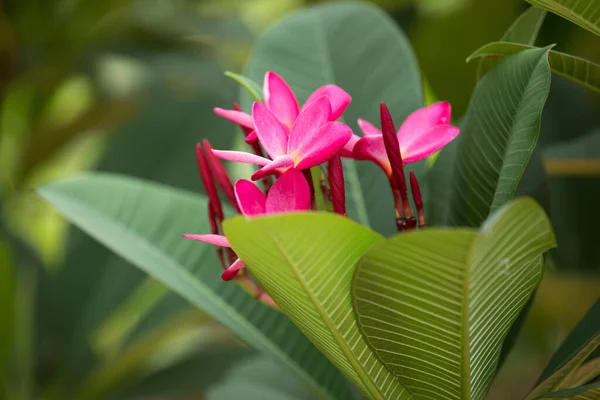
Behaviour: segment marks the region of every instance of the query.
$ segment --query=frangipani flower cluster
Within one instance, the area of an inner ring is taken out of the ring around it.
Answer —
[[[370,161],[378,165],[388,177],[395,202],[395,220],[399,231],[425,226],[423,208],[418,183],[414,174],[410,172],[410,183],[418,218],[414,217],[408,199],[404,168],[405,164],[416,162],[435,153],[458,135],[459,129],[451,125],[451,108],[448,102],[439,102],[412,112],[396,132],[392,118],[385,104],[380,105],[381,131],[369,122],[359,119],[358,125],[364,136],[355,135],[349,126],[338,120],[351,102],[351,96],[337,85],[326,85],[317,89],[301,107],[287,82],[274,72],[267,72],[264,79],[262,102],[253,102],[251,114],[243,113],[236,104],[233,111],[215,107],[215,113],[241,126],[252,152],[213,149],[206,140],[197,147],[197,159],[201,177],[209,200],[208,211],[212,232],[208,234],[185,234],[187,238],[215,245],[224,269],[222,279],[247,278],[244,266],[231,249],[226,237],[222,235],[223,210],[215,181],[234,210],[248,218],[269,214],[316,210],[315,190],[321,190],[328,209],[342,215],[346,214],[344,181],[341,157]],[[242,179],[233,184],[220,160],[258,165],[258,170],[251,175],[251,181]],[[321,178],[315,185],[311,168],[326,164],[326,172],[320,172]],[[257,297],[264,299],[266,295],[257,287]],[[262,180],[262,191],[253,181]]]

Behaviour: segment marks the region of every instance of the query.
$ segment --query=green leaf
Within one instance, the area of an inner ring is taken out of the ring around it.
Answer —
[[[346,218],[330,213],[298,213],[286,215],[263,217],[250,220],[243,217],[235,217],[225,222],[224,229],[233,248],[261,284],[281,308],[323,353],[370,399],[405,399],[412,398],[370,350],[360,334],[353,314],[350,291],[352,274],[359,258],[374,244],[383,240],[380,235]]]
[[[552,72],[561,75],[595,91],[600,92],[600,65],[584,59],[560,52],[549,51],[549,61]],[[509,55],[515,54],[521,51],[536,48],[532,46],[501,41],[487,44],[476,51],[466,60],[468,61],[482,57],[503,57]]]
[[[209,227],[205,217],[206,200],[190,193],[143,181],[109,174],[89,174],[49,185],[39,189],[39,194],[52,204],[73,223],[125,259],[165,284],[191,303],[207,312],[253,347],[269,353],[306,380],[321,397],[336,399],[349,396],[346,382],[338,372],[284,315],[253,300],[249,294],[233,282],[222,282],[215,254],[211,246],[181,238],[182,233],[209,232]]]
[[[250,95],[254,101],[262,102],[262,87],[258,83],[251,79],[242,75],[228,71],[224,74],[232,79],[244,88],[248,95]]]
[[[545,9],[558,15],[578,25],[599,36],[600,36],[600,4],[595,0],[525,0],[533,5],[540,8]]]
[[[371,248],[360,261],[356,269],[353,285],[354,306],[363,335],[379,357],[416,398],[452,400],[483,399],[494,377],[504,339],[513,323],[537,286],[542,276],[542,253],[556,245],[549,220],[541,208],[533,200],[525,198],[515,201],[501,209],[486,222],[481,230],[431,228],[426,230],[398,235]]]
[[[266,71],[271,70],[281,75],[290,84],[301,104],[318,87],[327,84],[337,84],[354,97],[342,118],[358,133],[356,119],[363,118],[378,126],[379,116],[379,102],[386,102],[398,126],[413,111],[425,104],[420,73],[414,54],[406,37],[383,11],[368,3],[353,2],[321,5],[300,11],[286,18],[257,41],[244,75],[261,82]],[[348,213],[351,218],[385,235],[396,232],[393,210],[393,200],[387,179],[381,170],[371,163],[344,159]],[[412,165],[422,185],[426,160]],[[241,102],[244,109],[248,109],[251,101],[249,96],[242,92]]]
[[[511,56],[503,60],[479,82],[474,92],[458,138],[456,162],[452,178],[452,192],[450,198],[448,221],[450,225],[478,227],[489,214],[512,199],[539,136],[542,110],[549,92],[551,75],[548,60],[549,48],[527,50]]]
[[[442,226],[446,224],[448,219],[449,204],[448,200],[452,191],[452,174],[454,166],[456,162],[458,140],[454,140],[441,150],[433,166],[428,172],[428,177],[427,182],[429,194],[428,201],[425,205],[426,219],[428,226]]]
[[[600,345],[600,299],[595,304],[578,324],[563,343],[552,358],[539,379],[535,389],[528,395],[527,399],[534,399],[546,393],[555,391],[563,388],[564,383],[576,370]]]
[[[531,7],[518,17],[504,34],[500,40],[506,42],[517,43],[527,45],[534,45],[541,27],[545,19],[547,12],[543,10],[535,7]],[[479,61],[477,76],[479,80],[490,70],[496,65],[497,61],[495,58],[487,57]]]

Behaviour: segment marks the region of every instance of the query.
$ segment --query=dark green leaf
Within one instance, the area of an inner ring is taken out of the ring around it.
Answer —
[[[542,112],[550,87],[550,70],[547,57],[549,48],[524,51],[502,60],[497,66],[480,81],[474,93],[458,139],[456,164],[453,173],[448,220],[451,225],[477,227],[486,219],[489,214],[512,199],[538,138]]]

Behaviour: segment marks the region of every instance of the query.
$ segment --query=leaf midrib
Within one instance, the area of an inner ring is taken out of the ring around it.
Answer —
[[[147,240],[138,235],[131,235],[132,230],[113,218],[109,218],[116,230],[133,237],[133,241],[137,243],[148,253],[168,261],[165,265],[167,269],[180,279],[191,284],[199,293],[203,293],[221,310],[250,334],[252,338],[274,354],[282,361],[290,366],[307,382],[321,394],[326,394],[327,398],[331,398],[328,390],[323,388],[313,377],[305,372],[303,368],[271,341],[256,327],[244,318],[240,318],[240,314],[219,296],[210,287],[203,284],[182,265],[168,256],[163,252],[158,250]],[[101,218],[105,215],[96,207],[91,206],[85,202],[74,199],[69,196],[57,195],[64,200],[89,211],[97,218]],[[100,240],[99,235],[93,234],[77,221],[69,220],[105,246],[104,240]],[[179,194],[183,197],[187,197],[196,200],[195,196],[191,193],[179,190]],[[130,263],[138,265],[136,261],[132,260],[120,252],[114,251]],[[38,191],[42,196],[48,199],[43,193],[44,187]],[[195,306],[202,309],[195,301],[190,299]],[[180,290],[172,288],[176,292],[180,294]],[[184,298],[189,297],[181,292]],[[146,269],[142,269],[148,273]]]
[[[333,323],[330,319],[318,300],[313,294],[303,276],[297,268],[295,268],[291,258],[287,253],[274,235],[271,235],[272,232],[263,228],[262,226],[258,225],[265,237],[269,237],[282,256],[290,267],[308,298],[312,303],[323,322],[338,345],[340,349],[364,385],[366,390],[372,395],[374,399],[386,400],[384,396],[371,379],[358,360],[354,356],[354,354],[340,334]]]

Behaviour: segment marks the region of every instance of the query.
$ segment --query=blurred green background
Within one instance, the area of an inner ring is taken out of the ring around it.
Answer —
[[[254,39],[278,19],[299,8],[324,1],[311,0],[0,0],[0,376],[0,399],[203,398],[252,398],[311,398],[305,388],[268,359],[242,345],[222,327],[80,231],[70,227],[34,193],[37,185],[92,169],[141,177],[200,193],[194,155],[195,143],[207,136],[216,148],[226,148],[242,137],[235,127],[211,113],[214,106],[228,107],[237,99],[238,87],[222,74],[227,70],[242,72]],[[521,193],[533,195],[549,210],[560,246],[549,258],[549,266],[522,334],[491,392],[490,399],[516,398],[526,392],[564,336],[600,295],[600,237],[597,232],[600,220],[600,97],[596,94],[554,75],[539,143],[519,189]],[[463,116],[476,81],[476,64],[466,64],[466,57],[486,42],[498,40],[514,19],[530,5],[520,0],[377,0],[409,35],[429,87],[429,97],[451,101],[456,120]],[[537,44],[557,43],[557,49],[600,63],[600,39],[555,15],[547,16]]]

